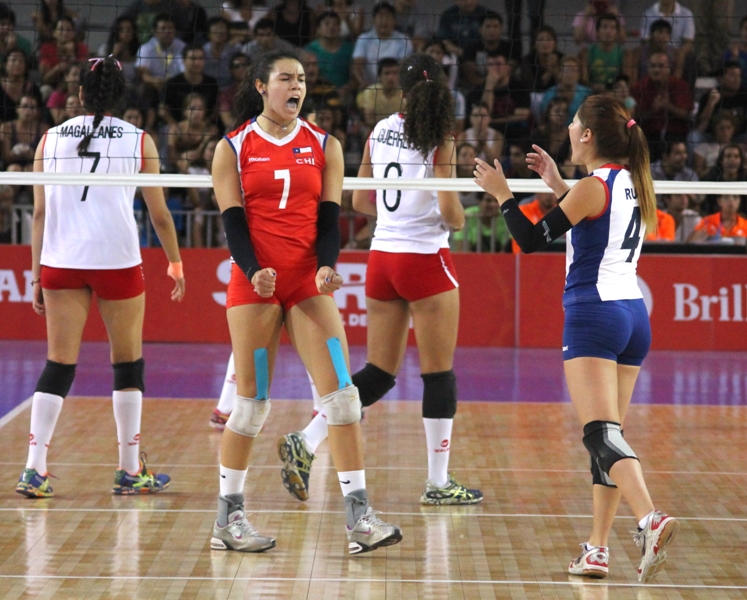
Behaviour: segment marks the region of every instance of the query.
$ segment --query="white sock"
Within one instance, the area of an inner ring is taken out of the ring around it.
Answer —
[[[317,448],[328,436],[328,427],[326,415],[320,411],[310,422],[302,432],[303,437],[308,451],[315,454]]]
[[[139,444],[142,406],[142,391],[113,391],[112,397],[113,401],[113,409],[116,425],[119,450],[119,468],[130,474],[135,474],[140,471],[139,450]]]
[[[40,392],[35,392],[33,397],[30,424],[29,451],[26,469],[35,469],[42,475],[47,475],[47,453],[60,411],[64,400],[61,396]]]
[[[355,490],[366,489],[365,470],[358,470],[360,471],[339,472],[337,473],[343,496],[346,496]]]
[[[444,487],[448,482],[448,469],[450,453],[450,442],[453,424],[453,419],[437,419],[423,418],[426,436],[426,440],[428,453],[428,478],[432,483],[438,487]]]
[[[319,394],[311,376],[307,371],[307,375],[309,379],[312,394],[314,411],[318,412],[316,413],[322,412],[322,406]]]
[[[221,464],[219,468],[219,481],[220,485],[219,490],[221,496],[227,496],[231,494],[243,494],[245,480],[248,469],[240,470],[229,469]]]
[[[220,412],[224,414],[230,414],[233,410],[235,405],[236,385],[236,376],[235,369],[234,354],[231,353],[227,368],[226,374],[218,404],[216,408]]]
[[[643,519],[639,521],[638,525],[641,530],[645,528],[649,522],[655,511],[655,510],[647,514]]]

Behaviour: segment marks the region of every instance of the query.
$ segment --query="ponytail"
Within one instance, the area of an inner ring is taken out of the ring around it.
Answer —
[[[110,56],[105,58],[90,59],[81,74],[81,86],[83,90],[84,109],[94,113],[94,119],[92,127],[79,143],[77,147],[78,152],[83,152],[87,150],[97,128],[100,124],[106,112],[114,111],[125,94],[125,83],[120,64],[117,60]]]
[[[629,163],[643,223],[645,224],[647,234],[656,232],[658,220],[656,211],[657,206],[650,166],[648,143],[641,127],[634,123],[629,129],[630,138]]]

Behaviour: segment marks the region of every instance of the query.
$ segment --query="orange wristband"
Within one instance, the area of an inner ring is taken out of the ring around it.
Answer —
[[[175,279],[180,279],[184,277],[183,271],[183,267],[182,262],[170,262],[168,267],[167,274],[171,277]]]

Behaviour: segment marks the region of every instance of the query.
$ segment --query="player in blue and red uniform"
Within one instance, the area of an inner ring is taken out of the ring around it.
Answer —
[[[227,316],[235,360],[237,390],[236,401],[222,436],[220,458],[220,495],[211,544],[212,549],[257,552],[274,547],[275,539],[259,535],[245,517],[243,489],[254,439],[258,435],[270,409],[269,388],[283,324],[318,390],[328,418],[330,448],[345,501],[349,553],[355,554],[394,544],[403,539],[399,527],[382,522],[368,506],[360,425],[361,402],[350,377],[345,334],[339,312],[330,294],[341,287],[342,278],[333,270],[340,250],[339,215],[344,166],[340,142],[298,116],[306,93],[304,70],[295,52],[269,52],[257,62],[237,97],[240,126],[217,145],[212,174],[217,201],[222,212],[228,244],[234,261],[227,296]]]
[[[569,127],[573,163],[585,166],[589,175],[571,188],[563,181],[552,158],[538,146],[527,158],[530,168],[537,172],[559,198],[559,204],[535,225],[519,210],[497,160],[494,167],[476,158],[475,181],[498,200],[511,233],[524,252],[537,251],[567,232],[567,272],[563,303],[565,314],[563,341],[564,368],[571,399],[584,428],[584,444],[591,456],[594,519],[591,535],[580,556],[569,564],[570,574],[602,578],[607,575],[609,559],[608,537],[621,495],[626,498],[640,526],[634,540],[643,550],[637,573],[640,581],[651,581],[664,566],[667,556],[666,550],[678,528],[677,520],[654,508],[635,453],[623,438],[622,425],[639,371],[651,343],[649,319],[636,276],[636,266],[646,232],[656,230],[656,203],[650,173],[648,147],[643,132],[618,100],[600,95],[585,99]]]

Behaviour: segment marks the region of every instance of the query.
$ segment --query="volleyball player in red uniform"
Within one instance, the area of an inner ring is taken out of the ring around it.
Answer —
[[[295,53],[278,51],[266,54],[254,65],[237,98],[240,126],[217,145],[213,168],[214,186],[234,264],[227,294],[227,316],[235,360],[237,387],[236,400],[221,440],[218,513],[211,542],[212,549],[255,552],[273,548],[276,540],[260,535],[245,517],[243,488],[253,444],[270,410],[269,388],[283,324],[319,391],[328,418],[330,446],[345,502],[349,553],[356,554],[399,542],[402,537],[399,527],[382,522],[368,506],[360,425],[361,407],[358,393],[350,378],[345,334],[339,312],[330,294],[341,286],[342,278],[333,271],[340,249],[339,216],[344,166],[341,146],[335,138],[298,117],[306,92],[303,67]]]

